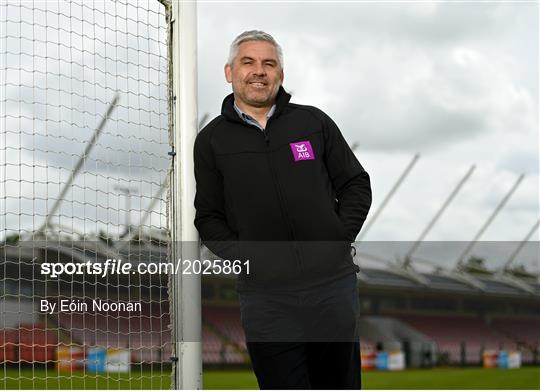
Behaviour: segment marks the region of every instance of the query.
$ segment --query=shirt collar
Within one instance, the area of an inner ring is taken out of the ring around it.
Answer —
[[[245,123],[243,119],[239,116],[237,112],[234,108],[234,93],[231,93],[225,97],[222,103],[221,110],[221,114],[228,120],[236,122]],[[277,94],[275,100],[276,107],[274,113],[272,114],[272,118],[276,118],[282,114],[286,108],[292,96],[286,92],[282,86],[280,86]]]
[[[254,124],[260,128],[262,129],[262,128],[254,118],[241,110],[237,105],[235,101],[233,105],[235,110],[239,116],[244,122]],[[266,118],[269,119],[274,113],[276,109],[276,104],[274,103],[271,108],[266,115]]]

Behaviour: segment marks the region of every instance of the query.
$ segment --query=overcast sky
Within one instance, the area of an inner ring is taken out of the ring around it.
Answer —
[[[333,117],[350,144],[358,143],[357,157],[371,176],[373,191],[372,216],[416,152],[422,156],[364,239],[372,241],[414,241],[473,163],[477,168],[425,240],[435,241],[471,240],[522,172],[527,176],[480,240],[499,241],[521,241],[539,216],[538,92],[538,3],[435,2],[423,3],[358,2],[294,3],[198,2],[199,114],[218,115],[223,97],[232,91],[222,74],[231,41],[244,30],[261,29],[273,35],[283,48],[285,67],[284,88],[293,94],[292,102],[317,106]],[[53,17],[45,21],[58,31],[46,39],[61,41],[76,48],[85,47],[87,52],[71,51],[70,62],[52,62],[48,67],[67,77],[56,80],[36,71],[44,69],[38,57],[5,55],[6,62],[35,70],[29,73],[8,74],[3,82],[22,78],[27,85],[48,84],[49,96],[41,96],[36,88],[26,89],[8,85],[6,94],[17,98],[2,108],[17,115],[2,122],[13,131],[2,139],[9,146],[5,158],[22,144],[23,152],[10,159],[46,162],[47,169],[22,167],[10,176],[64,181],[115,89],[124,89],[119,108],[92,155],[87,174],[77,179],[84,182],[70,197],[84,198],[87,205],[70,202],[65,214],[92,216],[85,230],[99,227],[97,221],[119,226],[123,220],[123,198],[112,190],[117,181],[132,181],[140,196],[132,199],[132,220],[137,220],[164,177],[167,165],[166,100],[164,83],[166,75],[165,22],[157,2],[148,1],[153,12],[141,12],[135,8],[96,2],[96,7],[107,10],[108,14],[89,12],[87,8],[70,6],[69,10],[54,10],[54,15],[65,13],[73,18]],[[29,216],[46,213],[47,202],[36,195],[58,193],[60,185],[41,191],[34,181],[24,180],[18,189],[9,186],[6,210],[27,209],[24,199],[15,200],[17,193],[31,198],[31,213],[21,217],[14,213],[3,220],[4,229],[40,224]],[[16,132],[24,127],[24,112],[35,113],[43,108],[19,103],[26,96],[30,100],[48,99],[60,107],[41,115],[68,118],[79,127],[68,125],[39,127],[45,122],[33,122],[34,132],[29,138]],[[6,30],[14,35],[44,36],[39,27],[7,22]],[[25,41],[2,39],[12,53],[38,49],[24,49]],[[165,208],[160,204],[154,214],[153,226],[165,225]],[[85,30],[82,38],[62,32],[67,23]],[[43,48],[54,57],[66,57],[59,45]],[[526,262],[538,269],[540,265],[529,249]],[[90,118],[72,108],[87,107],[91,103]],[[76,63],[91,64],[95,72],[79,70]],[[56,82],[68,95],[50,92]],[[90,102],[69,93],[84,90]],[[44,20],[44,12],[33,12],[32,20]],[[132,33],[110,35],[115,29]],[[78,83],[83,73],[89,83]],[[2,21],[22,16],[9,14]],[[108,88],[95,88],[96,81]],[[532,239],[540,240],[538,230]]]

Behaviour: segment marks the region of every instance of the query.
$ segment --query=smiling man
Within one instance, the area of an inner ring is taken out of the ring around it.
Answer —
[[[224,99],[221,113],[200,132],[195,142],[194,155],[197,187],[195,201],[196,213],[195,224],[204,243],[216,254],[225,259],[243,261],[244,268],[237,281],[242,321],[250,357],[260,387],[264,389],[284,388],[289,389],[360,389],[360,354],[357,329],[358,295],[356,284],[357,266],[353,263],[350,248],[365,220],[371,204],[370,178],[352,152],[335,123],[322,111],[314,107],[289,103],[291,97],[283,88],[283,55],[280,47],[270,35],[261,31],[246,31],[233,40],[225,70],[226,80],[232,84],[233,93]]]

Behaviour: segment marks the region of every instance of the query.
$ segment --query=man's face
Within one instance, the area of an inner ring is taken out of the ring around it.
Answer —
[[[232,65],[225,64],[225,75],[228,82],[232,84],[233,91],[236,99],[249,106],[260,107],[271,106],[283,81],[283,71],[279,63],[276,49],[271,43],[263,41],[248,41],[241,44],[236,57]]]

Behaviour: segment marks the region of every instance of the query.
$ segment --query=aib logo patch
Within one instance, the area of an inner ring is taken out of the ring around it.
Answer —
[[[293,155],[295,161],[310,160],[314,160],[315,158],[312,147],[309,141],[301,141],[294,143],[290,143],[290,145]]]

